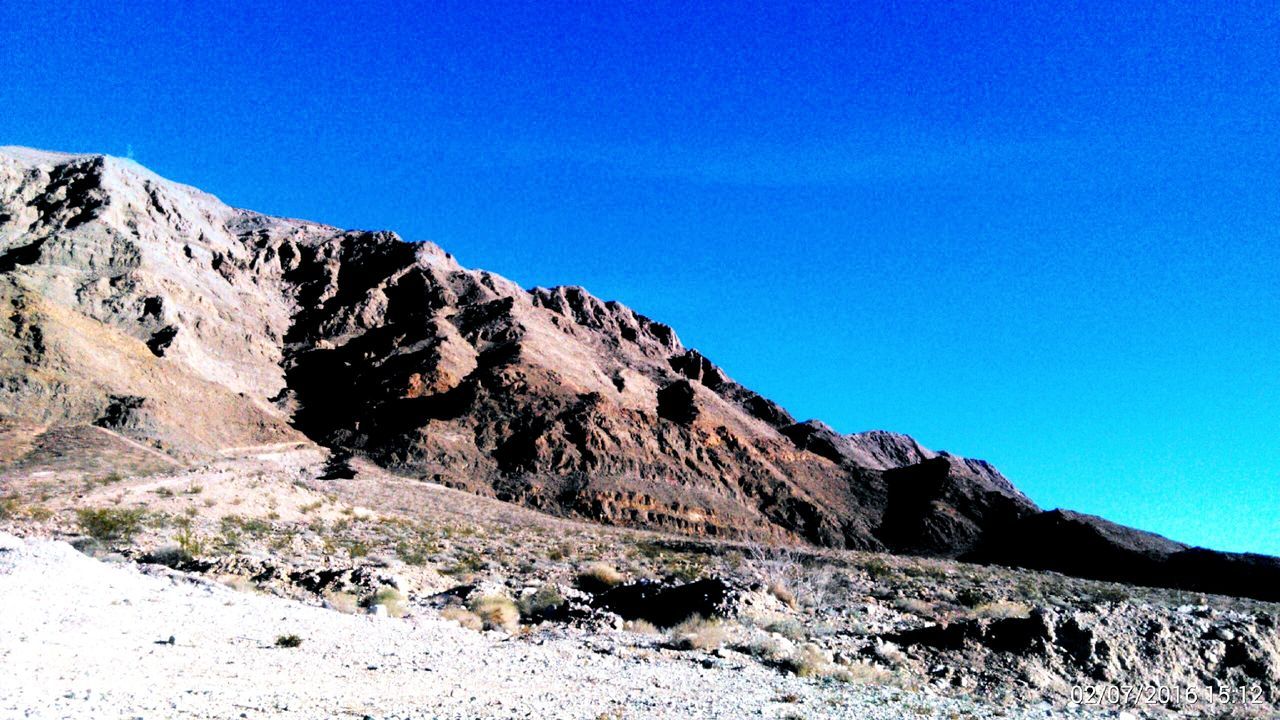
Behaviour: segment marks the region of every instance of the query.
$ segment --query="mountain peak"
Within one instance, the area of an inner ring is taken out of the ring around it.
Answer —
[[[1051,538],[1079,525],[1052,521],[988,463],[933,452],[906,435],[879,431],[841,435],[819,421],[797,422],[783,407],[739,383],[699,351],[684,346],[673,328],[574,286],[525,289],[499,275],[461,266],[446,250],[429,243],[408,243],[392,232],[351,231],[232,208],[200,190],[172,182],[120,158],[0,149],[0,302],[13,309],[0,323],[0,412],[11,426],[57,428],[98,426],[182,463],[207,459],[237,447],[304,441],[363,457],[400,473],[551,512],[696,535],[1007,560],[992,543],[1017,531]]]

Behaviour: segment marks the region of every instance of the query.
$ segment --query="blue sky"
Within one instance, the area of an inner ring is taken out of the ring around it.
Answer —
[[[1044,507],[1071,507],[1210,547],[1280,554],[1280,102],[1280,10],[1273,2],[1212,3],[862,3],[822,8],[763,3],[527,3],[362,4],[359,9],[273,3],[174,10],[140,3],[5,4],[0,18],[0,143],[124,155],[241,207],[436,240],[468,264],[498,271],[526,285],[579,284],[675,326],[684,340],[801,417],[821,417],[842,431],[882,428],[912,433],[927,445],[991,460]]]

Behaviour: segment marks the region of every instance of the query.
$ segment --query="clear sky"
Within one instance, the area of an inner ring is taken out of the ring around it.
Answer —
[[[173,179],[200,186],[236,206],[437,241],[465,262],[532,285],[579,284],[676,327],[683,340],[801,417],[820,417],[844,432],[880,428],[912,433],[927,445],[991,460],[1044,507],[1070,507],[1219,549],[1280,552],[1280,5],[1240,0],[1234,2],[854,3],[822,10],[819,3],[514,3],[444,2],[413,8],[359,2],[360,9],[269,2],[175,10],[138,3],[5,3],[0,6],[0,144],[127,155]]]

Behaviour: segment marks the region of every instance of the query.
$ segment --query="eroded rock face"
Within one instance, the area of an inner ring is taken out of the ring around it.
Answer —
[[[551,512],[704,536],[809,542],[829,546],[980,557],[992,561],[1035,562],[1003,551],[994,539],[1038,532],[1036,507],[988,464],[927,450],[907,436],[882,432],[842,435],[815,421],[797,423],[783,408],[741,385],[662,324],[575,287],[524,289],[492,273],[465,268],[439,246],[405,243],[392,232],[349,231],[230,208],[207,194],[160,178],[127,160],[0,149],[0,303],[0,414],[28,427],[96,425],[182,460],[209,457],[237,448],[310,440],[408,474]],[[1185,556],[1215,585],[1221,558]]]
[[[1205,695],[1211,688],[1248,688],[1258,702],[1275,704],[1280,676],[1280,643],[1275,617],[1187,606],[1173,611],[1113,603],[1090,610],[1067,611],[1048,608],[1036,609],[1029,617],[992,620],[973,620],[942,626],[933,626],[885,637],[890,642],[925,652],[928,662],[951,668],[958,676],[1021,677],[1051,694],[1066,696],[1072,686],[1122,685],[1128,687],[1169,688],[1174,699]]]

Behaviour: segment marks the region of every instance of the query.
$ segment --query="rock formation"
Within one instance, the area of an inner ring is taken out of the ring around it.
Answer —
[[[356,453],[392,470],[551,512],[690,534],[973,558],[1097,575],[1116,574],[1158,584],[1186,584],[1161,575],[1170,562],[1200,574],[1195,587],[1258,595],[1265,584],[1235,578],[1280,576],[1275,559],[1233,558],[1165,543],[1135,551],[1149,565],[1132,564],[1125,541],[1103,531],[1087,535],[1117,557],[1116,572],[1073,561],[1057,544],[1081,534],[1080,523],[1040,510],[989,464],[926,450],[909,437],[882,432],[841,435],[818,421],[797,422],[783,408],[732,380],[725,371],[682,343],[671,328],[575,287],[525,289],[488,271],[467,269],[435,244],[404,242],[393,233],[349,231],[230,208],[208,194],[160,178],[130,161],[9,148],[0,151],[0,299],[9,309],[0,320],[0,408],[5,428],[27,428],[28,437],[93,425],[187,463],[243,446],[312,441],[342,453]],[[21,452],[0,459],[20,465]]]

